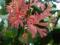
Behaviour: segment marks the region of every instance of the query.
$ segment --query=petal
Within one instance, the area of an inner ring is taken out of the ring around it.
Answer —
[[[45,29],[39,29],[38,31],[41,37],[42,38],[47,36],[47,30]]]
[[[39,25],[44,26],[48,26],[48,23],[46,23],[40,22]]]
[[[30,30],[29,31],[31,32],[32,36],[32,38],[34,38],[37,32],[37,31],[36,27],[32,25],[28,25],[28,26]]]

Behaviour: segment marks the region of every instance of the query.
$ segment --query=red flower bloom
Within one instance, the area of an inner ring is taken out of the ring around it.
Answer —
[[[46,26],[47,28],[48,24],[48,23],[39,22],[42,20],[47,17],[51,15],[50,12],[51,10],[49,6],[48,6],[46,10],[42,13],[40,14],[36,14],[32,16],[29,17],[27,21],[28,26],[30,30],[29,30],[32,34],[33,39],[34,38],[36,33],[39,32],[39,33],[42,38],[46,36],[47,34],[47,30],[46,29],[42,29],[35,26],[33,25],[36,24],[43,26]]]
[[[28,5],[25,4],[25,3],[24,4],[22,0],[19,0],[19,1],[18,0],[13,0],[10,4],[9,6],[7,6],[7,9],[9,13],[8,20],[9,20],[9,22],[11,24],[12,27],[17,27],[18,28],[19,24],[21,24],[23,26],[23,22],[22,19],[25,16],[28,9]],[[18,2],[20,1],[22,3],[19,4]],[[18,1],[18,2],[15,1]]]
[[[22,28],[25,25],[23,24],[23,18],[25,18],[25,20],[27,23],[26,24],[28,25],[29,30],[26,31],[28,31],[31,32],[32,36],[34,38],[36,33],[39,32],[40,35],[42,38],[45,37],[47,35],[47,30],[46,29],[38,28],[37,26],[35,26],[35,24],[41,25],[41,26],[48,26],[48,23],[39,22],[45,18],[49,16],[52,15],[50,14],[50,10],[52,10],[50,8],[49,3],[47,9],[45,9],[45,5],[43,3],[38,2],[38,0],[35,0],[35,2],[34,3],[32,3],[32,1],[30,2],[30,4],[27,4],[23,0],[13,0],[13,2],[7,8],[9,13],[9,16],[8,19],[9,19],[9,22],[11,24],[11,26],[18,28],[19,24],[21,24]],[[30,15],[26,13],[28,12],[28,10],[30,9],[33,4],[35,5],[36,4],[36,5],[39,5],[39,8],[41,7],[42,10],[43,10],[43,13],[39,14],[38,13],[35,13],[36,14]],[[34,0],[33,0],[34,1]],[[19,2],[20,2],[20,3]],[[32,4],[31,3],[32,3]],[[44,10],[45,9],[45,10]],[[29,15],[29,16],[28,15]],[[27,17],[26,17],[27,16]]]

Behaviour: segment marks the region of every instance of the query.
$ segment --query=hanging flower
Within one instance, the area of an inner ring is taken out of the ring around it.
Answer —
[[[12,27],[18,28],[19,24],[23,27],[24,26],[27,25],[28,26],[29,30],[27,29],[27,31],[31,32],[32,36],[34,38],[36,33],[38,32],[42,38],[44,37],[47,35],[47,30],[45,28],[37,27],[36,24],[46,27],[48,26],[48,23],[44,23],[44,22],[39,22],[45,18],[51,15],[50,12],[51,11],[50,5],[48,4],[47,8],[45,9],[45,5],[37,0],[31,0],[29,4],[26,4],[23,0],[12,0],[12,3],[10,3],[10,5],[7,8],[9,13],[9,17],[8,17],[9,22],[11,24]],[[41,14],[39,14],[35,12],[34,14],[31,14],[31,12],[29,12],[29,14],[26,13],[33,7],[30,6],[35,5],[38,6],[38,8],[41,8],[43,12]],[[24,24],[24,19],[26,24]],[[45,9],[45,10],[44,9]]]
[[[13,0],[15,1],[11,1],[13,2],[9,4],[11,5],[7,6],[7,9],[9,13],[8,19],[10,24],[11,24],[12,27],[17,27],[18,29],[19,24],[23,26],[23,23],[22,18],[25,16],[28,9],[28,5],[24,4],[21,3],[23,3],[22,0],[18,0],[21,2],[19,6],[19,2],[18,4],[16,0]]]
[[[48,23],[40,22],[42,20],[47,17],[51,15],[50,12],[50,10],[48,10],[48,7],[43,13],[34,15],[29,17],[27,21],[27,24],[30,30],[29,30],[32,34],[33,39],[34,38],[36,33],[39,32],[39,33],[42,38],[46,36],[47,36],[47,30],[43,28],[40,28],[39,26],[39,28],[34,25],[35,24],[36,24],[47,27],[48,25]]]

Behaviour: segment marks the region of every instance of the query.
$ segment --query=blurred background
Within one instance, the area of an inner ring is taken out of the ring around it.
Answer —
[[[12,1],[10,0],[0,0],[0,45],[25,45],[27,44],[23,44],[24,41],[22,41],[22,42],[17,39],[15,41],[15,38],[14,38],[17,34],[18,33],[17,29],[13,28],[10,28],[8,24],[8,15],[9,15],[7,11],[6,6],[10,4],[9,3]],[[56,19],[57,19],[55,28],[51,27],[49,27],[48,26],[49,30],[48,36],[42,39],[38,36],[40,35],[37,35],[35,39],[34,38],[33,42],[31,38],[29,38],[29,44],[28,45],[60,45],[60,0],[48,0],[50,1],[46,0],[50,3],[51,6],[52,4],[52,9],[51,14],[52,12],[52,17],[56,17]],[[46,1],[44,0],[40,0],[40,2],[46,3]],[[48,21],[49,19],[50,18],[46,18],[45,20],[44,18],[44,21]],[[50,26],[54,25],[52,24],[50,24]],[[30,0],[26,0],[28,1]],[[37,8],[37,10],[38,10],[38,9]],[[7,30],[6,31],[6,29],[7,29]],[[23,30],[23,29],[22,28],[22,30]],[[22,33],[22,32],[21,31],[21,33]],[[20,38],[20,40],[21,40],[21,39]]]

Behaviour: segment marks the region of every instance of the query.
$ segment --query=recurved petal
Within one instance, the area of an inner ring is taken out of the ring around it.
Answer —
[[[30,30],[29,31],[31,32],[32,36],[32,38],[34,38],[37,32],[37,31],[36,27],[32,25],[28,25],[28,26]]]
[[[41,38],[43,38],[47,36],[47,30],[45,29],[38,29],[39,35],[40,33]]]

